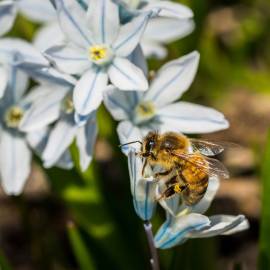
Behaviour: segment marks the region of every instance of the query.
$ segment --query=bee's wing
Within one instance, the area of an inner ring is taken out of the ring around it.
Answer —
[[[199,154],[188,154],[173,152],[172,154],[179,157],[195,166],[201,170],[208,175],[217,176],[225,179],[229,178],[229,173],[226,167],[219,160],[203,156]]]
[[[190,139],[191,144],[194,151],[199,151],[202,155],[209,156],[214,156],[219,154],[225,150],[225,148],[227,148],[236,147],[237,145],[232,143],[226,142],[212,142],[204,140],[196,139]]]

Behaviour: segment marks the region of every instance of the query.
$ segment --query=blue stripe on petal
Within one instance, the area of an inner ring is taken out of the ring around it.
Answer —
[[[168,81],[163,85],[162,84],[158,90],[156,90],[156,94],[152,97],[152,101],[155,101],[164,90],[165,92],[167,87],[168,88],[180,75],[181,77],[181,75],[185,70],[184,68],[182,69],[174,76]]]
[[[195,226],[192,226],[188,227],[181,231],[171,237],[160,246],[158,247],[161,249],[165,249],[170,248],[176,245],[181,243],[181,242],[185,240],[185,235],[189,232],[195,230],[199,230],[203,228],[206,224],[207,223],[202,223]]]
[[[128,42],[140,31],[144,24],[145,24],[146,20],[148,20],[150,15],[147,15],[142,22],[134,32],[133,32],[128,36],[120,43],[115,46],[114,49],[117,50],[123,46]]]
[[[105,0],[102,0],[102,13],[101,18],[102,16],[101,21],[101,29],[102,39],[102,43],[106,43],[105,28],[105,19],[107,14],[105,14],[106,5]]]
[[[112,63],[112,66],[116,69],[125,77],[134,84],[137,84],[137,82],[130,76],[122,70],[114,63]]]
[[[87,95],[87,97],[84,102],[83,105],[84,110],[83,108],[84,111],[85,109],[85,106],[86,108],[90,95],[91,97],[92,92],[95,87],[97,79],[98,76],[101,70],[100,69],[98,70],[97,71],[95,75],[94,80],[93,80]]]
[[[64,1],[62,0],[60,0],[61,4],[61,6],[62,10],[69,19],[74,26],[85,40],[86,41],[91,45],[92,43],[91,41],[86,35],[80,27],[79,25],[73,17],[69,12],[65,5],[64,6]]]

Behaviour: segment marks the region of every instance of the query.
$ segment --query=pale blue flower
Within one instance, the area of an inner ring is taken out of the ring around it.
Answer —
[[[160,203],[162,207],[166,210],[166,220],[155,235],[155,246],[162,249],[170,248],[183,243],[190,238],[199,238],[210,237],[218,235],[229,235],[249,228],[249,224],[246,218],[242,215],[235,216],[225,215],[216,215],[208,217],[204,215],[214,198],[219,187],[220,180],[214,176],[210,177],[208,187],[205,195],[195,206],[188,206],[183,202],[181,202],[181,196],[176,196],[168,200],[161,200]],[[162,190],[162,183],[156,188],[156,197],[160,197]]]
[[[34,132],[26,134],[20,130],[19,126],[20,122],[23,117],[25,112],[31,104],[35,97],[41,93],[31,93],[25,97],[23,96],[27,87],[27,76],[14,66],[9,67],[8,79],[4,96],[0,101],[0,179],[5,192],[11,195],[16,195],[22,192],[23,187],[29,175],[31,166],[31,153],[30,146],[37,146],[43,139],[46,133],[40,130],[36,133]],[[34,137],[36,141],[32,141]]]
[[[156,201],[155,193],[156,191],[156,183],[148,179],[143,178],[141,173],[143,165],[141,159],[136,156],[134,151],[130,151],[128,154],[128,165],[130,178],[131,192],[133,199],[133,203],[135,211],[141,219],[146,221],[151,219],[155,211],[157,202]]]
[[[86,117],[82,125],[77,124],[75,121],[75,117],[76,117],[72,100],[72,88],[68,87],[59,86],[51,84],[45,84],[37,87],[36,91],[44,93],[42,98],[36,99],[33,103],[31,107],[26,113],[20,125],[21,129],[28,132],[46,127],[56,121],[50,132],[41,155],[45,167],[51,167],[55,165],[63,154],[69,152],[69,147],[75,138],[80,156],[80,165],[82,170],[84,171],[88,168],[93,156],[93,152],[97,134],[96,115],[94,112]]]
[[[77,84],[74,90],[73,99],[75,108],[78,114],[82,115],[86,115],[97,109],[102,100],[102,93],[106,87],[110,78],[111,83],[122,90],[129,90],[133,89],[144,90],[148,89],[148,83],[142,71],[127,59],[139,42],[141,36],[150,17],[152,12],[144,13],[125,25],[120,26],[119,17],[118,6],[113,3],[109,0],[91,0],[87,14],[79,4],[75,5],[74,1],[64,0],[56,0],[55,3],[61,27],[69,42],[67,45],[50,48],[46,52],[47,57],[62,71],[71,74],[82,75]]]
[[[132,195],[134,207],[137,214],[143,221],[149,221],[153,216],[158,203],[161,205],[166,212],[166,220],[160,227],[155,236],[155,244],[157,248],[166,249],[183,243],[190,238],[198,238],[209,237],[219,235],[226,235],[238,232],[247,229],[249,226],[248,222],[243,215],[236,216],[218,215],[208,217],[204,215],[214,198],[219,187],[219,179],[216,177],[210,177],[207,190],[203,198],[195,205],[191,207],[184,204],[181,200],[181,196],[175,196],[169,199],[163,199],[158,201],[157,198],[160,198],[163,190],[165,186],[161,179],[159,182],[152,178],[146,179],[142,177],[142,161],[136,154],[135,148],[128,152],[128,162]]]
[[[190,86],[193,80],[197,70],[199,59],[199,55],[196,51],[189,54],[166,64],[161,68],[151,83],[148,91],[142,93],[135,91],[128,92],[118,91],[113,87],[109,88],[104,94],[104,103],[106,107],[115,119],[120,122],[117,129],[120,140],[122,144],[136,140],[141,140],[150,130],[169,131],[175,131],[189,134],[200,133],[208,133],[228,128],[228,121],[224,118],[223,114],[211,108],[187,102],[176,102]],[[140,66],[145,66],[143,62],[143,58],[137,55],[136,59]]]

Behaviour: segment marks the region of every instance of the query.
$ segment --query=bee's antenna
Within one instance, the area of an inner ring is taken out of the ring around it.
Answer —
[[[122,144],[120,144],[119,147],[122,147],[130,144],[139,143],[142,145],[142,142],[140,141],[133,141],[128,143]]]

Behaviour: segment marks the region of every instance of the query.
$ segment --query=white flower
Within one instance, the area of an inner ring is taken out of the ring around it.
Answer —
[[[75,117],[76,117],[72,100],[72,94],[71,87],[66,87],[49,84],[43,84],[36,88],[36,91],[43,93],[43,97],[35,100],[30,108],[26,113],[20,125],[21,130],[28,132],[42,128],[44,128],[56,121],[47,139],[46,144],[43,149],[41,155],[45,167],[51,167],[56,164],[57,164],[61,156],[69,154],[69,147],[75,138],[79,150],[81,170],[85,171],[88,167],[93,157],[93,152],[97,134],[96,116],[94,112],[83,119],[83,125],[78,125],[75,121]]]
[[[25,97],[23,97],[27,87],[27,76],[14,66],[10,66],[8,77],[7,88],[3,97],[0,101],[0,178],[4,189],[7,194],[14,195],[20,194],[30,172],[32,154],[29,146],[38,146],[42,141],[47,132],[43,130],[26,134],[20,130],[19,125],[26,111],[31,104],[35,96],[39,95],[39,93],[31,93]]]
[[[81,115],[86,115],[97,109],[102,100],[102,92],[106,88],[109,78],[113,85],[122,90],[129,90],[133,89],[146,90],[148,86],[147,81],[142,71],[127,59],[137,45],[148,21],[152,13],[148,12],[137,17],[129,23],[120,27],[118,6],[113,3],[109,0],[91,0],[87,14],[79,4],[75,5],[74,1],[64,0],[55,1],[60,24],[69,41],[66,46],[59,46],[51,48],[46,51],[46,55],[53,61],[60,70],[69,74],[82,75],[77,84],[74,91],[73,98],[75,109]]]
[[[223,114],[211,108],[186,102],[176,102],[189,87],[193,81],[197,68],[199,60],[199,55],[196,51],[187,55],[168,63],[161,68],[151,83],[148,91],[141,93],[136,91],[128,92],[122,92],[118,91],[113,87],[104,93],[104,103],[114,118],[120,122],[117,129],[120,140],[122,144],[132,141],[142,139],[150,130],[169,131],[175,131],[189,134],[200,133],[207,133],[228,128],[228,123]],[[143,66],[143,59],[141,58],[140,65]],[[139,63],[139,58],[137,55],[137,60]]]
[[[159,202],[166,212],[166,220],[159,229],[155,236],[155,244],[157,248],[166,249],[181,244],[191,238],[198,238],[209,237],[219,235],[226,235],[238,232],[247,229],[249,226],[247,219],[242,215],[236,216],[218,215],[207,217],[204,214],[208,209],[219,187],[219,179],[216,177],[210,177],[207,190],[203,198],[194,206],[187,206],[181,201],[180,196],[175,196],[170,199],[164,200],[160,200]],[[128,161],[131,185],[131,191],[133,198],[133,202],[135,210],[138,216],[145,221],[149,221],[154,214],[157,206],[157,198],[160,198],[163,184],[159,182],[143,178],[141,173],[143,164],[140,158],[137,157],[134,149],[128,153]]]
[[[164,58],[167,54],[167,50],[164,45],[182,38],[186,36],[192,32],[194,28],[193,15],[192,11],[187,7],[181,4],[168,1],[150,0],[115,0],[120,6],[122,21],[126,21],[141,12],[158,9],[160,10],[157,16],[150,20],[147,26],[140,43],[142,47],[145,56],[148,57]]]

